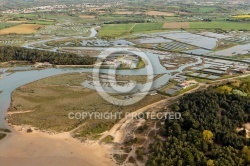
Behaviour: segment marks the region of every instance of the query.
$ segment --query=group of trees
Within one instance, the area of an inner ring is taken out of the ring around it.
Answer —
[[[104,24],[121,24],[136,23],[148,23],[152,21],[148,20],[142,19],[137,19],[135,20],[118,20],[112,21],[104,22]]]
[[[38,62],[50,62],[51,64],[60,65],[91,65],[95,63],[96,59],[97,58],[86,56],[79,56],[75,54],[69,53],[63,53],[46,51],[34,49],[30,49],[19,47],[5,46],[1,46],[0,49],[0,62],[6,62],[16,60],[24,61],[28,61],[33,63]]]
[[[241,81],[243,82],[237,81],[233,81],[235,82],[230,82],[226,84],[228,85],[224,85],[216,87],[216,92],[223,94],[224,93],[229,94],[233,94],[241,96],[247,96],[249,95],[250,97],[250,81]]]
[[[155,166],[165,165],[163,166],[200,165],[216,166],[227,165],[245,165],[250,164],[250,149],[247,147],[250,146],[250,141],[247,135],[245,124],[250,122],[250,103],[249,96],[239,95],[236,93],[231,93],[234,88],[233,85],[226,85],[229,87],[223,86],[218,90],[219,87],[215,87],[208,90],[186,95],[179,101],[179,104],[174,107],[175,111],[181,112],[182,116],[181,120],[166,120],[163,132],[165,138],[166,136],[166,141],[159,140],[155,141],[150,147],[150,154],[146,165]],[[237,87],[244,93],[246,93],[250,90],[249,81],[242,83]]]
[[[228,18],[224,20],[234,22],[240,22],[249,21],[250,19],[248,18]]]

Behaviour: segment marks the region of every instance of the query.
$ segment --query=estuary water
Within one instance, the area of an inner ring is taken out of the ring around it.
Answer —
[[[0,91],[3,91],[0,95],[0,127],[7,127],[5,120],[6,113],[10,104],[11,100],[11,95],[13,91],[17,88],[21,86],[44,78],[61,74],[78,72],[91,73],[96,71],[90,68],[80,68],[74,69],[70,68],[66,69],[61,69],[51,68],[49,69],[39,70],[25,71],[21,71],[10,74],[5,72],[0,80]],[[146,53],[147,56],[151,63],[153,68],[153,74],[157,75],[158,74],[163,74],[163,76],[154,81],[152,89],[158,88],[166,84],[172,77],[171,72],[182,72],[186,67],[193,66],[196,64],[199,64],[203,61],[197,56],[197,62],[188,64],[182,66],[178,69],[174,70],[168,70],[160,64],[159,55],[154,54],[150,53]],[[115,73],[119,75],[148,75],[145,67],[141,69],[125,70],[116,70]],[[110,71],[115,69],[100,69],[100,73],[108,74]],[[94,87],[87,87],[92,89]],[[142,87],[143,85],[139,86]],[[119,49],[120,48],[114,48]]]

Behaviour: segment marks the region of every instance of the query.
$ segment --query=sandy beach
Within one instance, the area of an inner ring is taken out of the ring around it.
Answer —
[[[27,133],[27,129],[16,125],[13,129],[12,133],[7,135],[7,137],[0,141],[0,165],[7,166],[47,166],[84,166],[112,166],[116,164],[111,161],[108,146],[100,145],[96,142],[90,143],[82,143],[78,140],[71,137],[70,133],[50,134],[35,130],[31,133]]]

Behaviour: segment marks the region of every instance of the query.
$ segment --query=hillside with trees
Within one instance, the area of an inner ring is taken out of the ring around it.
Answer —
[[[149,166],[184,166],[188,165],[227,166],[246,165],[250,164],[250,150],[249,129],[247,124],[250,122],[250,101],[249,99],[250,83],[249,79],[242,82],[237,81],[226,85],[210,88],[207,90],[185,95],[174,107],[175,111],[181,112],[183,117],[179,120],[166,120],[163,135],[165,141],[159,139],[151,145],[149,158],[147,164]]]

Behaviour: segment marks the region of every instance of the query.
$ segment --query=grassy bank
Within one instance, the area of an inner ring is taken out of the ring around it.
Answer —
[[[70,120],[68,117],[69,112],[77,113],[97,111],[100,112],[113,112],[122,111],[123,113],[127,112],[131,112],[136,110],[151,103],[161,100],[162,96],[158,95],[145,97],[144,99],[134,105],[121,107],[115,106],[109,103],[101,97],[99,95],[96,91],[85,88],[79,85],[88,78],[87,74],[79,73],[75,73],[73,74],[68,74],[51,77],[28,84],[19,88],[12,93],[12,102],[9,111],[14,113],[14,114],[7,116],[9,122],[16,125],[22,125],[22,124],[34,126],[40,129],[55,131],[57,132],[70,131],[76,128],[78,129],[74,131],[74,137],[83,137],[96,138],[101,133],[111,128],[117,121],[116,119],[93,119],[87,118],[78,120],[74,119]],[[14,112],[26,111],[26,113],[15,114]],[[121,97],[120,95],[115,97]]]

